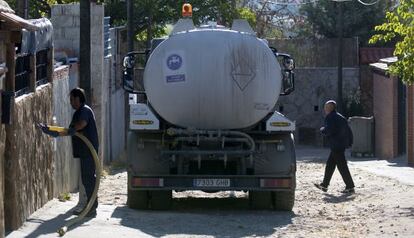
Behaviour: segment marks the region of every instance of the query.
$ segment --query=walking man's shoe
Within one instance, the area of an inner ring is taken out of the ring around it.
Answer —
[[[341,193],[346,194],[354,194],[355,193],[355,189],[353,188],[347,188],[342,191],[341,192]]]
[[[328,188],[323,185],[322,183],[320,184],[314,183],[315,187],[323,191],[323,192],[327,192]]]

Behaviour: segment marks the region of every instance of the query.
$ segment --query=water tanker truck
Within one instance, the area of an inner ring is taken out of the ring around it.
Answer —
[[[135,96],[130,103],[129,127],[127,148],[128,164],[128,207],[139,209],[168,209],[172,203],[172,191],[202,190],[207,192],[228,191],[244,191],[248,193],[250,204],[253,208],[268,208],[280,210],[291,210],[294,204],[296,163],[293,133],[296,124],[274,109],[279,96],[291,93],[294,89],[293,59],[287,54],[280,53],[274,48],[269,47],[266,41],[258,38],[247,22],[243,20],[234,20],[231,29],[216,24],[212,24],[195,27],[191,18],[182,18],[176,24],[168,38],[153,39],[151,49],[141,52],[129,52],[124,59],[124,72],[123,79],[124,89]]]

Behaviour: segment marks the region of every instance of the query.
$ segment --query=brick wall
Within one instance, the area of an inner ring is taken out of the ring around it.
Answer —
[[[375,122],[375,153],[378,158],[383,159],[392,159],[398,155],[398,83],[398,79],[394,77],[389,77],[385,75],[384,71],[377,69],[373,73],[373,97],[374,101],[373,106],[373,110]]]
[[[407,86],[407,154],[408,164],[412,166],[414,166],[414,87],[412,84],[411,86]]]

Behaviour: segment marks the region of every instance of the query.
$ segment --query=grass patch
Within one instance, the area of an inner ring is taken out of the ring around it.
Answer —
[[[71,200],[71,196],[70,193],[63,193],[59,195],[58,198],[59,201],[64,202]]]

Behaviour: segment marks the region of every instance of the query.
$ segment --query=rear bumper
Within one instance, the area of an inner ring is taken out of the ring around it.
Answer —
[[[249,175],[242,176],[234,175],[226,175],[220,176],[214,175],[161,175],[159,176],[129,176],[128,185],[131,190],[193,190],[216,191],[243,190],[246,191],[290,191],[295,189],[296,185],[295,176],[271,176]],[[212,181],[219,181],[220,186],[209,185],[208,187],[196,182],[202,180],[209,182]]]

